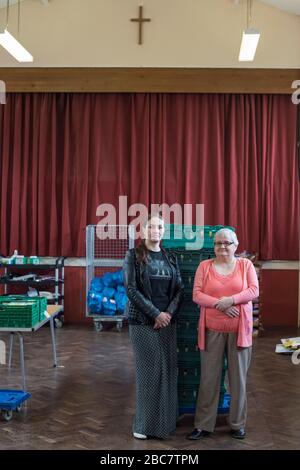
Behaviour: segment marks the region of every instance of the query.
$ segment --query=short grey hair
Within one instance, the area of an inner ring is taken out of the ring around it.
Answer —
[[[231,239],[232,243],[233,241],[236,246],[240,245],[239,244],[239,241],[238,241],[236,233],[232,230],[227,228],[222,228],[216,232],[214,236],[214,241],[218,235],[224,235]]]

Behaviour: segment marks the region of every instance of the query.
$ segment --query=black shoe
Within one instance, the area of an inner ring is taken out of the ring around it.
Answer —
[[[246,437],[246,433],[244,428],[240,428],[242,429],[235,430],[231,430],[230,433],[232,438],[239,439],[244,439]]]
[[[207,431],[203,430],[199,430],[195,428],[191,433],[186,436],[186,439],[193,440],[198,440],[209,436],[211,433]]]

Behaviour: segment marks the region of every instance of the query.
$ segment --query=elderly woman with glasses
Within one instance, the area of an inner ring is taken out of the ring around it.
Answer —
[[[201,376],[194,422],[195,430],[186,437],[194,441],[208,436],[214,431],[216,421],[224,353],[227,357],[228,367],[228,375],[231,398],[229,421],[232,437],[238,439],[244,439],[246,435],[245,431],[247,408],[246,385],[246,378],[251,359],[252,341],[252,300],[258,296],[258,279],[252,262],[248,259],[235,257],[238,241],[236,233],[229,229],[221,229],[215,234],[214,247],[216,257],[201,262],[197,270],[194,281],[193,301],[201,306],[201,311],[198,334],[198,341],[201,357]]]

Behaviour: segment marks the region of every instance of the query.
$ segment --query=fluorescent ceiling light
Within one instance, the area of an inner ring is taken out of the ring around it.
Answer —
[[[246,29],[243,33],[242,39],[239,56],[239,61],[253,61],[255,56],[257,46],[259,41],[260,35],[259,31],[255,29]]]
[[[14,58],[20,62],[33,62],[33,57],[5,28],[4,32],[0,33],[0,45],[6,49]]]

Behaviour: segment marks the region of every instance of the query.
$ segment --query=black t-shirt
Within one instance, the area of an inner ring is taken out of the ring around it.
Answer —
[[[152,301],[155,306],[161,311],[166,311],[169,304],[169,295],[170,287],[172,276],[172,271],[171,267],[161,251],[157,252],[152,251],[148,251],[149,256],[148,267],[149,277],[151,285],[152,295]]]

